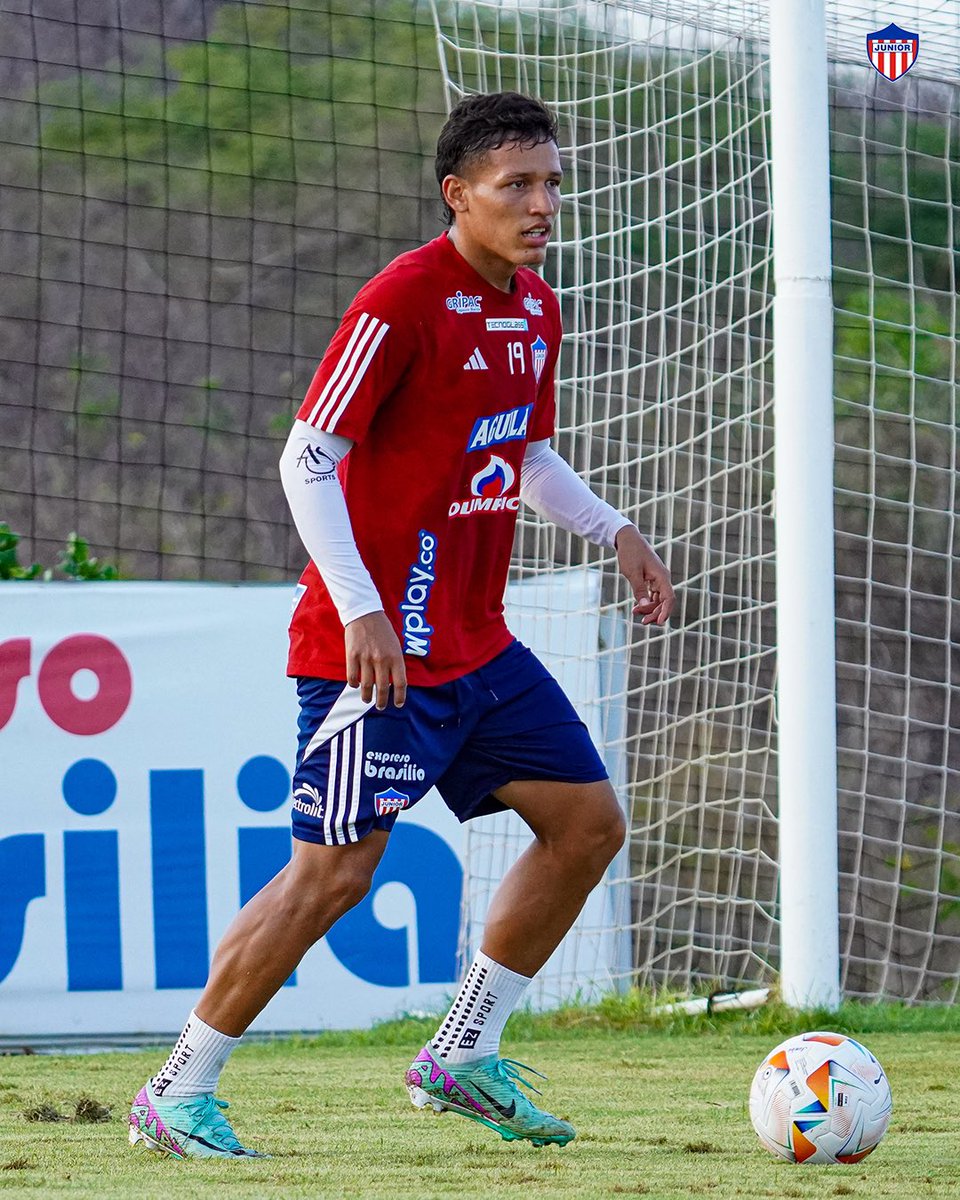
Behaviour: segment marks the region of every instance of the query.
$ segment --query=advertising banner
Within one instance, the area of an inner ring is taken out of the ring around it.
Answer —
[[[0,1037],[172,1033],[179,1029],[202,988],[216,942],[240,906],[279,870],[290,855],[289,804],[297,718],[296,686],[285,675],[286,631],[293,591],[290,587],[131,583],[54,584],[4,584],[0,603]],[[369,896],[314,947],[252,1028],[268,1031],[358,1027],[408,1011],[440,1008],[456,988],[466,852],[464,832],[434,791],[397,823]],[[544,596],[514,590],[514,628],[558,673],[575,702],[596,708],[596,669],[580,680],[569,640],[597,643],[597,619],[569,618],[560,655],[548,643],[559,636],[555,619],[545,622]],[[583,963],[563,958],[562,981],[544,976],[541,999],[573,993],[610,969],[610,897],[600,888],[584,916]],[[520,850],[530,834],[506,817],[484,819],[488,838],[498,830]],[[579,606],[596,583],[583,573],[566,584],[567,603]],[[465,907],[478,933],[487,896],[479,895]],[[513,849],[493,872],[498,878],[515,856]],[[598,711],[584,715],[596,732]]]

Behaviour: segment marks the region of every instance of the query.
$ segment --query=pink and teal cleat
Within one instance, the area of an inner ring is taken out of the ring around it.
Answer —
[[[426,1045],[406,1073],[405,1082],[413,1104],[419,1108],[431,1107],[437,1112],[449,1111],[457,1113],[497,1131],[506,1140],[527,1139],[537,1146],[552,1144],[563,1146],[576,1136],[572,1125],[538,1108],[517,1086],[517,1081],[538,1094],[538,1090],[520,1074],[521,1069],[543,1078],[544,1076],[523,1064],[491,1055],[459,1067],[445,1067],[434,1058],[430,1048]]]
[[[190,1157],[257,1158],[268,1157],[241,1145],[223,1111],[228,1107],[227,1102],[217,1099],[210,1093],[189,1097],[173,1097],[166,1099],[156,1096],[149,1081],[140,1091],[133,1103],[129,1119],[129,1139],[131,1146],[141,1143],[149,1150],[168,1154],[179,1159]]]

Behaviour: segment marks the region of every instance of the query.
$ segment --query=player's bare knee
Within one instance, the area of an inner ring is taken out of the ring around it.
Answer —
[[[336,910],[339,916],[347,912],[363,900],[369,892],[371,885],[373,872],[360,863],[345,862],[323,882],[320,902],[324,907],[329,906]]]
[[[372,882],[373,866],[344,856],[332,863],[327,862],[325,871],[303,870],[292,873],[285,891],[291,917],[324,928],[355,906],[368,894]]]
[[[604,825],[605,847],[607,855],[607,863],[613,860],[622,848],[626,839],[627,831],[626,821],[623,813],[618,804],[609,814]]]
[[[577,837],[581,853],[590,863],[596,872],[602,873],[621,849],[626,835],[626,824],[623,813],[613,789],[609,787],[584,812]]]

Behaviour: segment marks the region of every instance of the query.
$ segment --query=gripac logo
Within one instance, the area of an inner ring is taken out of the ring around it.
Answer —
[[[454,295],[446,298],[445,303],[447,309],[461,314],[481,312],[481,305],[482,297],[478,295],[467,295],[458,290]]]
[[[129,706],[133,691],[132,673],[128,661],[120,648],[113,642],[99,635],[84,633],[70,636],[56,643],[43,657],[36,674],[36,687],[41,706],[51,721],[65,732],[80,736],[94,736],[109,730],[119,722]],[[21,682],[33,674],[33,646],[30,638],[22,637],[0,642],[0,730],[7,725],[15,711]],[[83,695],[93,682],[97,686],[91,695]]]
[[[471,478],[471,498],[461,501],[454,501],[447,512],[449,517],[465,517],[477,512],[486,513],[518,510],[520,502],[519,496],[508,496],[516,481],[516,472],[509,462],[497,455],[490,455],[487,464]]]

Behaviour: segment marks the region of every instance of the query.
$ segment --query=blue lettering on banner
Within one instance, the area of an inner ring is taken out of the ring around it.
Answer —
[[[21,833],[0,840],[0,878],[3,882],[0,898],[0,981],[6,978],[18,960],[23,944],[28,905],[33,900],[46,895],[44,835],[40,833]]]
[[[533,403],[513,409],[489,416],[480,417],[475,422],[467,444],[467,452],[484,449],[494,445],[526,438],[529,421],[533,408]]]
[[[421,826],[400,821],[392,830],[385,853],[374,874],[371,890],[362,902],[339,919],[325,937],[330,948],[347,969],[364,981],[381,986],[405,987],[411,984],[407,930],[384,927],[375,917],[374,902],[378,889],[388,882],[399,882],[409,888],[415,899],[420,983],[447,983],[456,979],[460,904],[464,874],[456,855],[440,836]],[[423,871],[423,862],[430,862],[430,873]]]
[[[123,986],[121,944],[118,833],[113,830],[69,831],[63,833],[67,967],[68,991],[121,990]],[[111,807],[117,795],[117,778],[107,765],[95,759],[83,759],[72,765],[65,774],[62,785],[63,799],[74,812],[87,816],[99,815]]]
[[[11,974],[23,952],[29,905],[47,895],[46,858],[48,839],[62,844],[64,859],[64,916],[67,992],[117,991],[123,989],[119,832],[115,829],[70,829],[58,837],[40,832],[18,833],[0,839],[0,984]],[[409,949],[413,932],[381,925],[374,915],[373,896],[385,883],[400,882],[410,889],[415,901],[419,983],[456,982],[459,909],[464,875],[457,856],[442,837],[410,822],[395,827],[367,898],[338,922],[326,937],[331,951],[344,967],[362,980],[386,986],[408,986],[410,980]],[[204,830],[205,772],[201,769],[149,770],[149,808],[155,984],[158,989],[202,987],[209,971],[208,884]],[[258,892],[290,860],[291,828],[285,825],[238,827],[236,841],[240,906]],[[61,789],[67,806],[80,817],[96,817],[109,811],[118,794],[118,778],[107,764],[93,758],[76,761],[65,773]],[[264,754],[245,761],[237,776],[237,793],[245,807],[260,814],[285,807],[289,802],[290,776],[280,761]],[[431,861],[429,886],[420,864]],[[297,986],[295,972],[284,986]]]
[[[203,772],[199,770],[151,770],[150,775],[150,816],[152,851],[155,968],[157,989],[202,987],[206,981],[209,963],[205,838],[203,814]]]
[[[279,827],[240,827],[237,832],[239,869],[239,899],[241,907],[256,895],[289,862],[292,851],[292,834],[289,824]],[[289,773],[278,760],[269,756],[257,756],[246,762],[237,775],[237,790],[242,802],[252,811],[266,812],[284,808],[288,801],[291,785]],[[295,970],[285,981],[283,986],[296,986],[297,979]]]
[[[426,621],[426,613],[431,590],[436,580],[435,567],[437,537],[426,530],[419,530],[419,552],[417,560],[411,565],[403,598],[400,607],[403,621],[404,653],[418,657],[427,657],[430,652],[430,641],[435,629]]]

